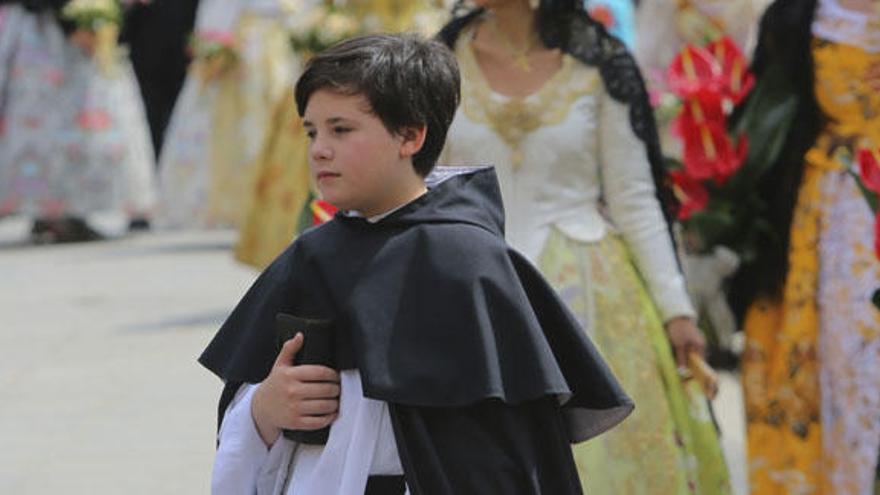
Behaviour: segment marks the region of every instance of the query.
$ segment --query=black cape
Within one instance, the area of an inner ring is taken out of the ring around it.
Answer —
[[[504,242],[500,192],[493,168],[462,171],[441,168],[430,178],[438,182],[427,194],[375,223],[338,213],[332,221],[302,234],[257,280],[201,356],[200,362],[227,382],[220,404],[220,418],[240,383],[258,383],[268,375],[278,351],[273,329],[276,313],[334,320],[338,334],[337,362],[340,369],[358,368],[366,397],[388,402],[403,467],[412,493],[581,493],[568,442],[580,442],[615,426],[633,410],[633,404],[576,321],[533,265]]]

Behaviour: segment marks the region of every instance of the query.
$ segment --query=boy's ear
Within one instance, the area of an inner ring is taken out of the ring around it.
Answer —
[[[401,130],[399,134],[403,139],[401,144],[400,153],[402,158],[408,158],[413,156],[419,152],[423,146],[427,135],[427,125],[424,125],[416,127],[408,127]]]

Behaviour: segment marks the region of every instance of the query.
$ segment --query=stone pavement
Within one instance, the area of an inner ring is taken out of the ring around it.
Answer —
[[[33,246],[24,243],[28,224],[15,218],[0,220],[0,494],[208,494],[215,430],[215,406],[221,382],[195,362],[197,356],[256,275],[252,270],[233,261],[230,253],[234,232],[145,233],[117,240],[75,245]],[[725,376],[717,403],[728,458],[737,481],[737,493],[743,494],[741,397],[735,377]]]

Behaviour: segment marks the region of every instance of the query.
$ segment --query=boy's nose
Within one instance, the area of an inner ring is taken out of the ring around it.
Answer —
[[[332,149],[319,141],[315,140],[312,144],[310,150],[313,160],[328,160],[332,158]]]

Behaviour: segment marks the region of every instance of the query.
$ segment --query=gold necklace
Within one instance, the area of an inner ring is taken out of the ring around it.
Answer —
[[[530,36],[526,41],[526,45],[521,48],[517,49],[514,45],[511,40],[499,27],[495,17],[491,17],[488,22],[494,34],[501,42],[505,49],[512,58],[515,65],[525,72],[532,72],[532,67],[528,56],[534,44],[534,36]]]

